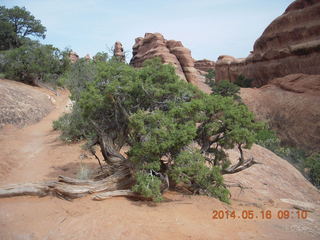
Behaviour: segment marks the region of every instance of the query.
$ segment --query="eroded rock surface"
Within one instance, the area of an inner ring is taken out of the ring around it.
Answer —
[[[320,151],[320,75],[293,74],[281,78],[277,78],[273,80],[268,84],[260,88],[245,88],[241,89],[241,97],[243,101],[256,116],[260,120],[269,122],[270,126],[276,131],[283,142],[301,148],[313,151]]]
[[[160,57],[165,64],[171,64],[175,67],[177,75],[182,79],[192,83],[196,82],[199,76],[199,72],[197,70],[194,65],[194,60],[191,55],[191,51],[183,46],[183,44],[179,41],[171,40],[167,40],[159,33],[146,33],[144,37],[136,38],[135,43],[133,47],[133,57],[129,63],[135,67],[141,67],[144,61],[156,57]]]
[[[34,87],[18,82],[8,80],[0,79],[0,128],[8,124],[17,126],[22,127],[28,124],[34,123],[40,120],[50,112],[54,107],[54,99],[49,95],[43,92],[38,88]]]
[[[315,74],[320,74],[320,5],[320,1],[316,0],[296,0],[288,7],[284,13],[273,21],[265,30],[260,38],[256,40],[253,50],[247,58],[243,59],[236,59],[230,56],[220,56],[216,64],[216,79],[219,81],[224,79],[226,80],[235,81],[240,74],[255,81],[252,83],[256,86],[261,86],[266,84],[272,79],[296,73]]]
[[[195,61],[195,67],[196,69],[201,71],[208,72],[210,70],[215,70],[215,62],[207,59],[202,59],[204,60],[199,60]]]
[[[114,56],[119,60],[123,62],[125,62],[125,55],[122,44],[121,42],[117,41],[116,43],[115,41],[114,50]]]

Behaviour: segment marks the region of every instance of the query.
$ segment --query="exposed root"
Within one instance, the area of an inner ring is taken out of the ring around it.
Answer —
[[[252,158],[249,159],[244,161],[239,161],[238,164],[236,164],[226,169],[224,169],[222,170],[222,174],[233,174],[239,172],[248,168],[255,164],[262,164],[258,162],[257,162]]]
[[[133,181],[130,172],[128,168],[123,167],[110,176],[98,181],[92,180],[80,180],[67,177],[59,176],[58,181],[47,182],[41,183],[31,183],[19,184],[11,185],[0,188],[0,198],[7,197],[21,196],[25,195],[34,196],[39,196],[41,197],[49,195],[55,195],[62,198],[69,200],[70,199],[78,198],[94,193],[110,191],[114,191],[124,189],[128,189],[132,185]]]
[[[130,190],[115,190],[117,191],[113,191],[105,192],[94,195],[92,199],[95,200],[99,201],[107,199],[113,197],[125,196],[126,197],[141,197],[141,196],[135,193]]]

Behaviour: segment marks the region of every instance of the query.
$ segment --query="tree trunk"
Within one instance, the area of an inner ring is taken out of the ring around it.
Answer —
[[[10,185],[0,188],[0,197],[10,197],[26,195],[39,196],[54,195],[68,200],[85,196],[94,193],[100,193],[128,189],[134,184],[129,163],[127,159],[117,151],[111,138],[107,135],[100,135],[99,142],[101,150],[107,164],[108,171],[102,174],[97,178],[90,180],[80,180],[62,176],[59,176],[57,181],[46,182],[42,183],[30,183]],[[108,198],[105,196],[119,195],[119,193],[101,195],[100,198]],[[128,192],[127,195],[134,195]]]

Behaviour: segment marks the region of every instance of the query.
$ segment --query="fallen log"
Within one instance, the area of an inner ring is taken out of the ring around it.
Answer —
[[[0,187],[0,198],[12,197],[19,196],[39,196],[41,197],[49,195],[55,195],[62,198],[69,200],[71,199],[83,197],[87,195],[95,193],[128,189],[133,183],[130,172],[129,168],[123,167],[113,174],[112,175],[101,180],[80,180],[62,176],[58,176],[58,181],[54,181],[41,183],[32,183],[16,184]]]

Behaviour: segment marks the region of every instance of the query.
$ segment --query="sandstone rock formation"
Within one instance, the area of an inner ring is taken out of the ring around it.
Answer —
[[[215,62],[207,59],[202,59],[204,60],[199,60],[195,61],[195,67],[196,69],[201,71],[208,72],[210,70],[215,70]]]
[[[122,42],[117,41],[116,43],[115,41],[114,50],[114,56],[118,59],[123,62],[125,62],[125,55],[122,44],[120,43]]]
[[[74,63],[78,61],[79,59],[79,55],[75,52],[71,51],[69,54],[69,58],[72,63]]]
[[[292,73],[320,74],[320,5],[320,0],[296,0],[287,8],[284,14],[274,20],[266,29],[260,38],[256,40],[253,51],[246,59],[238,59],[228,56],[220,56],[216,64],[216,77],[217,81],[225,79],[233,81],[241,74],[247,78],[254,79],[254,86],[260,86],[266,84],[271,80],[278,77],[282,77]]]
[[[91,58],[89,54],[86,54],[84,58],[85,58],[86,62],[87,61],[91,60]]]
[[[269,122],[270,126],[277,132],[280,138],[284,143],[311,151],[320,151],[320,75],[293,74],[280,78],[274,79],[268,84],[260,88],[247,88],[241,89],[241,97],[243,101],[249,108],[256,115],[257,119]]]
[[[144,61],[151,58],[156,57],[160,57],[165,64],[171,64],[175,67],[177,75],[182,79],[188,81],[186,82],[195,83],[200,75],[194,66],[194,61],[192,57],[189,49],[185,48],[181,42],[172,40],[167,40],[159,33],[146,33],[144,38],[136,38],[135,43],[133,47],[133,57],[129,63],[135,67],[141,67]]]

